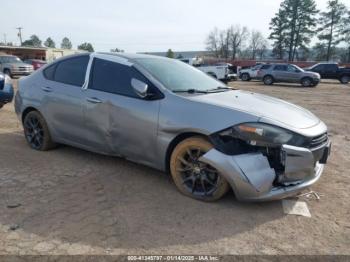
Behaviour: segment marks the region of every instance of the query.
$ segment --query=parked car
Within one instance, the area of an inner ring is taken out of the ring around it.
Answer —
[[[222,62],[214,64],[217,66],[227,66],[228,70],[228,74],[227,77],[229,81],[236,81],[238,79],[237,74],[237,67],[232,65],[233,64]]]
[[[6,75],[0,72],[0,108],[1,108],[7,103],[11,102],[13,98],[14,94],[14,90],[13,88],[11,79]]]
[[[259,70],[263,64],[259,64],[249,68],[243,69],[242,68],[239,72],[239,78],[243,81],[249,81],[257,78],[257,74]]]
[[[309,68],[305,68],[306,71],[310,71],[319,73],[322,79],[335,79],[339,80],[342,84],[348,84],[350,81],[350,68],[346,68],[338,67],[340,66],[336,63],[319,63]]]
[[[47,62],[42,60],[34,59],[28,59],[23,61],[25,62],[23,63],[29,64],[33,66],[34,70],[36,70],[47,64]]]
[[[32,73],[33,71],[33,66],[25,63],[19,58],[15,56],[9,55],[0,55],[0,71],[6,74],[11,77],[16,76],[28,75]]]
[[[198,64],[196,59],[186,58],[179,59],[179,60],[187,64],[191,65],[195,67],[201,71],[221,81],[226,82],[230,81],[231,80],[229,76],[229,70],[227,65],[207,65],[199,63]]]
[[[265,85],[271,85],[278,82],[291,83],[300,83],[304,87],[314,87],[318,85],[320,81],[320,76],[318,73],[310,72],[305,71],[297,66],[292,64],[267,64],[262,66],[258,72],[257,77],[258,79],[263,81]]]
[[[24,134],[28,144],[32,149],[44,151],[55,147],[57,142],[104,154],[122,157],[164,171],[169,171],[179,191],[186,195],[199,200],[210,201],[219,199],[231,188],[238,199],[255,201],[279,199],[295,194],[313,184],[320,178],[330,151],[330,142],[325,124],[309,111],[293,104],[267,96],[245,91],[233,90],[222,83],[193,67],[174,59],[138,54],[126,54],[93,53],[75,55],[61,58],[45,67],[38,70],[28,77],[20,79],[15,101],[15,109],[24,128]]]

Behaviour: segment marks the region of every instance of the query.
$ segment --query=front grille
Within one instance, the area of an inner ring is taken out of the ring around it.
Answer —
[[[326,133],[323,134],[315,137],[310,141],[309,146],[310,149],[317,148],[327,143],[328,141],[328,134]]]

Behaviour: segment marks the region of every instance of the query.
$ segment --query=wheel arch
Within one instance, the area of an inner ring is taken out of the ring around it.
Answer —
[[[26,115],[31,112],[34,111],[36,111],[40,113],[41,115],[41,113],[37,108],[30,106],[29,106],[22,112],[21,117],[22,124],[24,120]]]
[[[165,160],[165,169],[168,174],[170,171],[170,158],[172,153],[178,144],[188,138],[197,136],[202,137],[210,141],[210,138],[206,135],[202,133],[196,132],[187,132],[179,134],[174,138],[172,139],[167,148]]]

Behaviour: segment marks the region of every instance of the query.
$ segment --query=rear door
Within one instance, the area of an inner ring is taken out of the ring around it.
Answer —
[[[273,69],[273,75],[276,80],[279,81],[283,82],[287,82],[288,80],[287,65],[275,65]]]
[[[158,123],[158,115],[160,103],[159,100],[142,99],[135,93],[131,85],[131,80],[134,78],[148,84],[150,92],[160,92],[152,84],[149,80],[144,77],[133,65],[126,61],[115,62],[116,59],[108,60],[108,58],[94,58],[91,69],[88,88],[85,91],[84,111],[86,132],[89,139],[90,146],[96,150],[111,154],[123,156],[129,159],[148,164],[152,164],[156,155],[156,143]]]
[[[83,134],[84,130],[83,109],[83,90],[82,88],[85,82],[86,71],[90,56],[88,55],[82,55],[65,59],[50,66],[44,70],[44,75],[47,81],[42,82],[41,91],[43,95],[42,106],[42,111],[51,128],[50,132],[59,140],[65,142],[72,144],[84,144],[85,140]]]

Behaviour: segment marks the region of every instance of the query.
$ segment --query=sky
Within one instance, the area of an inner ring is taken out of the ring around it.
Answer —
[[[164,52],[170,48],[175,51],[182,51],[205,50],[205,39],[209,32],[215,27],[223,30],[233,24],[239,24],[255,30],[259,30],[267,37],[269,33],[269,23],[271,19],[278,10],[281,1],[277,0],[172,0],[83,0],[63,0],[57,1],[37,0],[33,1],[17,0],[1,2],[0,29],[0,38],[2,43],[6,33],[6,41],[19,44],[16,27],[23,27],[23,40],[28,39],[33,34],[38,35],[41,40],[51,37],[59,47],[63,37],[67,36],[73,42],[73,48],[84,42],[91,42],[96,51],[109,51],[113,48],[123,49],[127,52]],[[327,0],[316,0],[318,8],[322,10],[326,7]],[[342,1],[350,7],[350,0]]]

